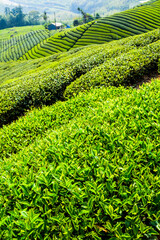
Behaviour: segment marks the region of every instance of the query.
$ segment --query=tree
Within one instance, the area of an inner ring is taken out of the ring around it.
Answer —
[[[89,14],[84,12],[81,8],[77,7],[79,8],[77,10],[81,12],[83,19],[83,23],[86,23],[94,20],[94,17],[93,16]]]
[[[11,26],[23,26],[24,24],[24,17],[25,15],[23,14],[22,7],[20,6],[13,8],[10,13],[9,16],[9,21]]]
[[[28,22],[29,24],[34,25],[39,24],[40,18],[40,13],[37,11],[30,11],[27,17],[28,17]]]
[[[86,23],[87,21],[87,15],[82,9],[78,7],[77,10],[81,13],[83,18],[83,22]]]
[[[3,29],[7,27],[7,23],[5,19],[3,18],[1,18],[0,21],[0,29]]]
[[[10,13],[8,19],[8,27],[12,27],[16,26],[16,16],[12,13]]]
[[[97,12],[96,15],[96,17],[94,18],[99,19],[100,17],[100,16]]]
[[[4,11],[4,15],[2,17],[0,14],[0,29],[4,29],[4,28],[17,26],[32,25],[40,24],[40,17],[41,17],[39,12],[37,11],[32,11],[28,13],[30,14],[24,14],[22,10],[22,7],[19,5],[10,10],[10,8],[6,7]]]
[[[48,17],[46,11],[44,11],[43,16],[44,21],[46,22]]]
[[[79,24],[79,22],[76,18],[73,22],[74,27],[75,26],[78,26]]]
[[[20,26],[24,25],[24,16],[26,15],[23,14],[22,7],[20,6],[18,7],[16,7],[16,25],[18,26],[22,25]]]
[[[87,15],[87,22],[93,21],[94,19],[94,17],[92,15],[88,14]]]
[[[10,8],[9,7],[5,7],[5,11],[4,11],[6,16],[10,14]]]

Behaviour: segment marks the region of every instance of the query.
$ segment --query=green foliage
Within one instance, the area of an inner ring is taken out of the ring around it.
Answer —
[[[78,26],[79,24],[79,20],[77,19],[76,18],[73,22],[73,26]]]
[[[10,7],[5,7],[4,14],[5,15],[0,16],[0,29],[15,27],[16,25],[16,27],[28,25],[36,25],[40,24],[40,13],[37,11],[32,11],[28,13],[30,14],[24,14],[23,11],[22,7],[20,6],[21,5],[17,6],[12,9],[8,8]],[[0,4],[2,4],[1,2]]]
[[[45,28],[41,25],[35,25],[33,26],[29,26],[19,27],[9,28],[1,30],[0,31],[0,41],[5,40],[9,40],[12,34],[15,37],[22,35],[24,35],[30,32],[44,29]]]
[[[54,53],[67,51],[71,49],[88,45],[95,44],[101,44],[126,37],[148,32],[149,31],[155,29],[160,28],[160,16],[159,12],[160,6],[160,0],[152,1],[147,4],[148,5],[141,6],[115,14],[111,16],[95,20],[87,24],[87,15],[80,9],[83,13],[85,25],[79,26],[68,31],[64,31],[57,34],[49,38],[42,42],[37,46],[24,55],[21,59],[27,59],[47,56]],[[50,52],[47,52],[49,48]]]
[[[46,11],[44,11],[43,16],[44,21],[46,22],[48,17]]]
[[[84,23],[86,23],[94,20],[95,18],[91,15],[85,12],[80,8],[78,6],[77,10],[81,13],[82,17],[83,24]]]
[[[26,112],[30,108],[53,103],[54,102],[65,97],[70,97],[80,91],[88,90],[94,87],[106,85],[125,85],[132,84],[137,81],[137,76],[142,76],[147,70],[156,68],[159,56],[160,48],[159,40],[160,36],[160,30],[153,31],[140,36],[136,36],[118,41],[112,42],[108,44],[99,46],[99,45],[77,50],[76,49],[67,53],[59,54],[41,61],[35,60],[29,64],[33,64],[32,69],[38,65],[41,67],[37,71],[31,72],[21,77],[1,82],[0,83],[1,92],[0,93],[0,125],[2,125],[10,122]],[[23,64],[21,63],[19,72],[23,68]],[[30,66],[26,65],[26,69]],[[46,62],[43,66],[43,61]],[[47,68],[44,67],[48,64]],[[70,86],[66,89],[69,84]]]
[[[157,239],[159,235],[160,221],[160,214],[159,201],[160,197],[159,188],[160,182],[159,123],[160,119],[159,113],[160,81],[155,81],[150,84],[143,85],[139,90],[112,87],[93,90],[87,94],[83,94],[66,102],[59,102],[52,106],[32,111],[14,123],[0,130],[1,145],[0,190],[0,239],[65,239]]]
[[[92,88],[103,86],[108,86],[112,85],[116,86],[123,85],[128,86],[126,85],[134,84],[140,77],[154,69],[157,69],[157,63],[160,56],[160,41],[158,41],[145,47],[136,50],[132,50],[119,56],[112,60],[108,60],[104,63],[99,66],[94,68],[90,71],[83,75],[79,78],[69,85],[65,91],[64,96],[67,98],[86,90],[88,91]]]
[[[139,239],[158,240],[160,231],[160,187],[160,140],[159,136],[160,128],[160,107],[159,103],[160,95],[160,81],[156,80],[141,86],[138,90],[128,86],[133,85],[145,74],[151,70],[160,68],[160,29],[101,45],[96,45],[80,48],[75,47],[79,41],[89,44],[97,41],[94,37],[95,26],[93,22],[69,31],[43,41],[29,51],[23,58],[28,59],[55,54],[46,58],[6,63],[0,63],[0,188],[0,239],[8,240],[19,239],[53,240],[118,239]],[[99,43],[116,38],[117,34],[118,24],[122,25],[118,16],[110,17],[113,32],[106,36],[105,22],[100,21]],[[127,37],[129,32],[132,28],[132,33],[141,32],[141,26],[134,22],[135,15],[133,14],[133,21],[123,25],[123,37]],[[150,10],[145,9],[148,14],[148,25],[152,29],[159,16],[154,18],[154,25],[150,18]],[[159,1],[154,2],[155,8],[154,16],[157,16],[157,8]],[[65,102],[57,100],[73,97]],[[140,9],[141,21],[145,20]],[[0,49],[3,44],[0,40]],[[122,15],[125,21],[126,16]]]
[[[40,42],[44,40],[50,36],[50,33],[46,30],[36,30],[38,31],[33,31],[28,33],[24,35],[21,35],[16,37],[12,37],[8,40],[1,40],[0,56],[0,60],[1,62],[5,61],[6,62],[12,60],[16,60],[18,59],[31,49]]]

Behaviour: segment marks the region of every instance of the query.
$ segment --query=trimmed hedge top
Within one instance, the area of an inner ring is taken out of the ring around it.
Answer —
[[[159,41],[160,37],[160,30],[155,30],[155,31],[140,35],[112,42],[107,44],[94,46],[83,49],[74,50],[70,52],[51,57],[46,60],[42,61],[35,60],[26,65],[26,70],[31,65],[31,70],[28,74],[18,78],[14,78],[6,81],[3,80],[0,86],[0,126],[1,126],[10,122],[22,115],[28,110],[34,106],[40,106],[50,104],[58,100],[70,97],[82,91],[97,87],[115,85],[115,86],[132,84],[136,83],[138,77],[142,76],[147,71],[152,70],[157,68],[157,62],[160,55],[160,45]],[[40,65],[36,72],[34,65]],[[19,66],[21,72],[23,66],[22,62]],[[25,68],[22,72],[26,72]],[[18,71],[16,64],[15,68]],[[47,69],[45,67],[47,63]]]
[[[143,85],[140,90],[111,87],[93,90],[86,95],[82,94],[75,98],[65,102],[60,102],[50,107],[46,107],[41,110],[34,110],[16,122],[0,130],[0,137],[2,137],[0,175],[0,238],[5,240],[12,239],[61,239],[65,240],[74,239],[113,239],[158,239],[160,224],[160,195],[159,191],[160,179],[160,154],[159,127],[160,117],[159,113],[160,81],[155,81],[150,84]]]

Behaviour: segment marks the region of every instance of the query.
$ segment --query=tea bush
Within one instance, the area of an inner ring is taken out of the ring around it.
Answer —
[[[158,239],[160,224],[159,190],[160,180],[160,165],[159,116],[160,81],[156,81],[145,85],[138,90],[130,88],[128,89],[112,87],[93,90],[87,94],[83,94],[66,102],[58,102],[53,106],[44,108],[40,110],[34,110],[14,123],[1,129],[2,147],[1,145],[0,188],[0,238],[5,240],[12,239],[98,239]]]
[[[160,41],[157,41],[156,43],[148,45],[147,47],[144,47],[137,50],[132,50],[127,53],[122,54],[113,60],[109,60],[105,62],[99,66],[94,68],[90,71],[83,75],[78,79],[77,79],[69,85],[65,91],[64,96],[67,98],[71,97],[80,92],[87,90],[87,91],[95,87],[114,85],[114,86],[134,84],[140,77],[154,69],[157,69],[157,63],[160,56]]]
[[[152,68],[157,66],[157,62],[159,55],[159,42],[157,41],[160,37],[160,31],[156,29],[156,31],[139,36],[136,36],[124,39],[100,46],[94,46],[77,51],[74,50],[68,53],[51,57],[46,70],[43,66],[43,61],[35,61],[42,64],[41,68],[36,72],[23,76],[24,77],[9,80],[0,85],[1,90],[0,95],[0,126],[10,122],[15,119],[33,106],[40,106],[44,104],[50,104],[60,99],[71,96],[84,89],[88,89],[92,87],[106,85],[132,84],[141,73],[141,76],[148,67]],[[105,80],[107,74],[109,74],[108,81]],[[71,84],[71,86],[65,91],[66,87]],[[84,85],[80,80],[84,78]],[[99,75],[95,72],[102,71]],[[48,61],[44,60],[46,66]],[[97,76],[97,80],[95,81],[95,76]],[[119,68],[117,73],[117,67]],[[75,83],[70,83],[75,81]],[[65,92],[63,97],[64,90]]]

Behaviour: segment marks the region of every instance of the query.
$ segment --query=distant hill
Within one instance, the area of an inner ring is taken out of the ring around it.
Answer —
[[[73,0],[71,4],[71,9],[73,12],[77,12],[77,8],[79,7],[83,9],[87,12],[90,13],[98,12],[103,15],[104,14],[108,13],[112,14],[111,13],[123,11],[133,7],[134,6],[140,3],[140,1],[138,0],[118,0],[111,1],[109,0],[104,0],[92,1],[84,0],[80,1],[76,0]]]
[[[41,12],[46,11],[47,11],[47,13],[52,15],[55,11],[57,14],[57,18],[58,16],[64,19],[68,16],[72,16],[77,14],[77,8],[80,7],[84,9],[84,11],[88,12],[89,13],[94,14],[94,12],[98,12],[102,15],[110,14],[128,9],[140,3],[140,0],[116,0],[112,1],[108,0],[97,0],[99,1],[94,0],[90,1],[84,0],[80,1],[80,2],[76,0],[61,0],[60,2],[57,0],[49,0],[45,1],[43,0],[39,0],[38,2],[34,0],[23,0],[25,1],[17,0],[0,0],[0,10],[2,14],[2,12],[6,6],[13,7],[20,4],[23,7],[24,11],[28,11],[37,10]],[[64,11],[66,15],[64,15]]]

